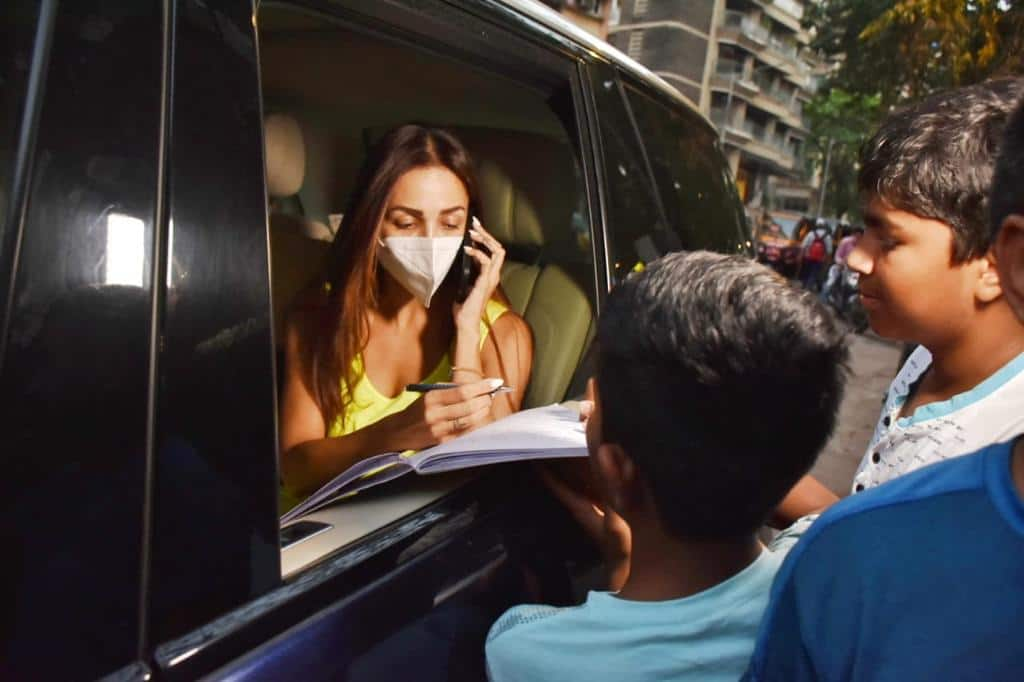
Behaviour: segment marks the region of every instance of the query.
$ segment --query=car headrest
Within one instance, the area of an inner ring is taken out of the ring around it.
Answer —
[[[280,113],[267,115],[264,124],[267,187],[270,198],[275,199],[293,196],[298,193],[303,183],[305,171],[305,148],[301,129],[298,123],[293,117]]]
[[[565,185],[574,179],[573,161],[568,146],[545,136],[524,132],[475,129],[456,129],[455,133],[465,144],[475,160],[483,210],[482,220],[485,226],[498,240],[507,245],[540,246],[546,242],[545,232],[559,235],[566,232],[570,223],[576,194],[575,187]]]
[[[271,232],[289,232],[309,239],[331,243],[335,236],[328,226],[318,221],[295,215],[273,213],[270,217],[270,226]]]

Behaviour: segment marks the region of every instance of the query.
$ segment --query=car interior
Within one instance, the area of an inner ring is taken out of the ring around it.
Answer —
[[[326,253],[368,147],[392,126],[411,121],[440,125],[452,131],[470,151],[476,165],[481,194],[481,222],[508,249],[501,285],[513,307],[530,324],[535,344],[534,364],[524,408],[564,401],[593,332],[596,286],[588,216],[573,138],[575,121],[565,93],[548,92],[440,54],[370,34],[319,16],[263,3],[259,15],[274,328],[280,352],[285,315],[296,294],[321,274]],[[457,472],[370,491],[303,518],[324,525],[307,535],[291,533],[282,551],[282,573],[286,579],[343,546],[429,503],[472,477],[472,472]]]

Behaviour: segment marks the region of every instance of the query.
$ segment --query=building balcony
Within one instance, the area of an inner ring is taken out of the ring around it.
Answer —
[[[775,0],[771,3],[779,9],[788,13],[798,20],[802,19],[804,11],[803,4],[794,0]]]
[[[761,7],[764,13],[772,19],[797,34],[804,43],[809,39],[801,25],[804,12],[804,4],[793,0],[753,0],[757,5]]]
[[[725,122],[726,116],[723,108],[712,108],[710,112],[710,118],[712,122],[722,135],[723,139],[728,142],[737,146],[741,146],[751,141],[752,137],[742,124],[728,123]]]
[[[773,164],[781,169],[791,171],[797,168],[794,157],[790,151],[784,148],[780,148],[769,142],[762,139],[755,138],[743,145],[739,145],[741,153],[750,155]]]
[[[796,44],[785,40],[775,35],[770,35],[768,41],[769,48],[773,50],[784,57],[795,60],[798,56],[798,48]]]
[[[748,17],[745,13],[734,10],[726,10],[723,24],[725,28],[735,30],[758,45],[765,47],[768,45],[770,37],[770,30]]]
[[[725,112],[720,108],[712,108],[710,116],[712,121],[722,134],[724,142],[738,148],[742,153],[768,163],[784,171],[798,170],[803,163],[785,143],[784,139],[778,135],[768,135],[765,127],[748,119],[738,124],[724,124]]]
[[[798,110],[799,108],[793,97],[778,88],[770,87],[766,89],[753,82],[740,80],[732,81],[732,74],[724,75],[716,73],[712,78],[710,84],[712,91],[727,93],[731,90],[734,98],[740,98],[761,110],[781,120],[786,126],[801,131],[806,131],[806,127]]]
[[[717,33],[717,39],[721,42],[735,45],[757,56],[758,60],[768,64],[786,73],[793,82],[801,87],[809,87],[811,79],[810,68],[800,60],[798,46],[793,42],[772,34],[770,30],[749,18],[745,13],[734,10],[727,10]]]

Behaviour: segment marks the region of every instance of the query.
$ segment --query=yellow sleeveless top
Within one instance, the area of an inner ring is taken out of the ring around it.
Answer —
[[[352,367],[359,378],[352,392],[352,400],[346,410],[346,418],[343,422],[340,416],[332,423],[327,433],[327,437],[339,437],[353,433],[395,413],[401,412],[422,396],[422,393],[403,390],[400,394],[394,397],[385,396],[375,388],[364,371],[362,355],[357,355],[353,360]],[[492,299],[485,306],[484,316],[480,322],[480,348],[482,348],[491,327],[508,309],[503,303]],[[439,383],[449,381],[451,366],[450,354],[446,352],[437,365],[420,383]],[[279,502],[280,513],[284,513],[300,501],[282,486]],[[366,453],[370,455],[379,453]]]
[[[328,430],[327,437],[337,437],[347,435],[366,427],[386,417],[404,410],[421,397],[423,393],[404,391],[394,397],[388,397],[379,392],[366,375],[361,355],[357,355],[353,360],[354,374],[360,377],[352,392],[352,400],[346,411],[346,418],[343,425],[339,416]],[[480,347],[482,348],[491,327],[498,318],[509,309],[501,303],[492,299],[485,306],[484,317],[480,323]],[[439,383],[449,381],[451,365],[449,355],[446,351],[437,365],[420,383]]]

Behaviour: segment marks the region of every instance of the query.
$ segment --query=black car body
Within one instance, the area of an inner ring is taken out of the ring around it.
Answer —
[[[0,674],[4,679],[152,678],[371,679],[477,679],[483,674],[482,641],[500,611],[521,601],[571,602],[597,557],[526,467],[502,466],[454,477],[399,482],[307,521],[318,525],[279,529],[276,412],[279,340],[271,290],[281,298],[277,269],[286,264],[272,238],[274,211],[321,220],[343,200],[345,178],[377,128],[416,118],[452,126],[501,172],[485,222],[498,225],[507,206],[522,207],[535,189],[552,203],[533,202],[546,233],[519,238],[509,217],[509,293],[544,341],[531,386],[535,404],[581,394],[594,315],[614,281],[669,250],[705,248],[750,255],[750,237],[713,129],[676,91],[634,63],[529,2],[415,0],[262,2],[247,0],[139,0],[135,2],[14,0],[0,7],[0,413],[2,427],[4,581]],[[267,211],[262,120],[270,109],[297,112],[307,130],[309,187]],[[575,322],[560,305],[537,304],[543,287],[584,300]],[[560,150],[559,163],[538,163],[530,149]]]

